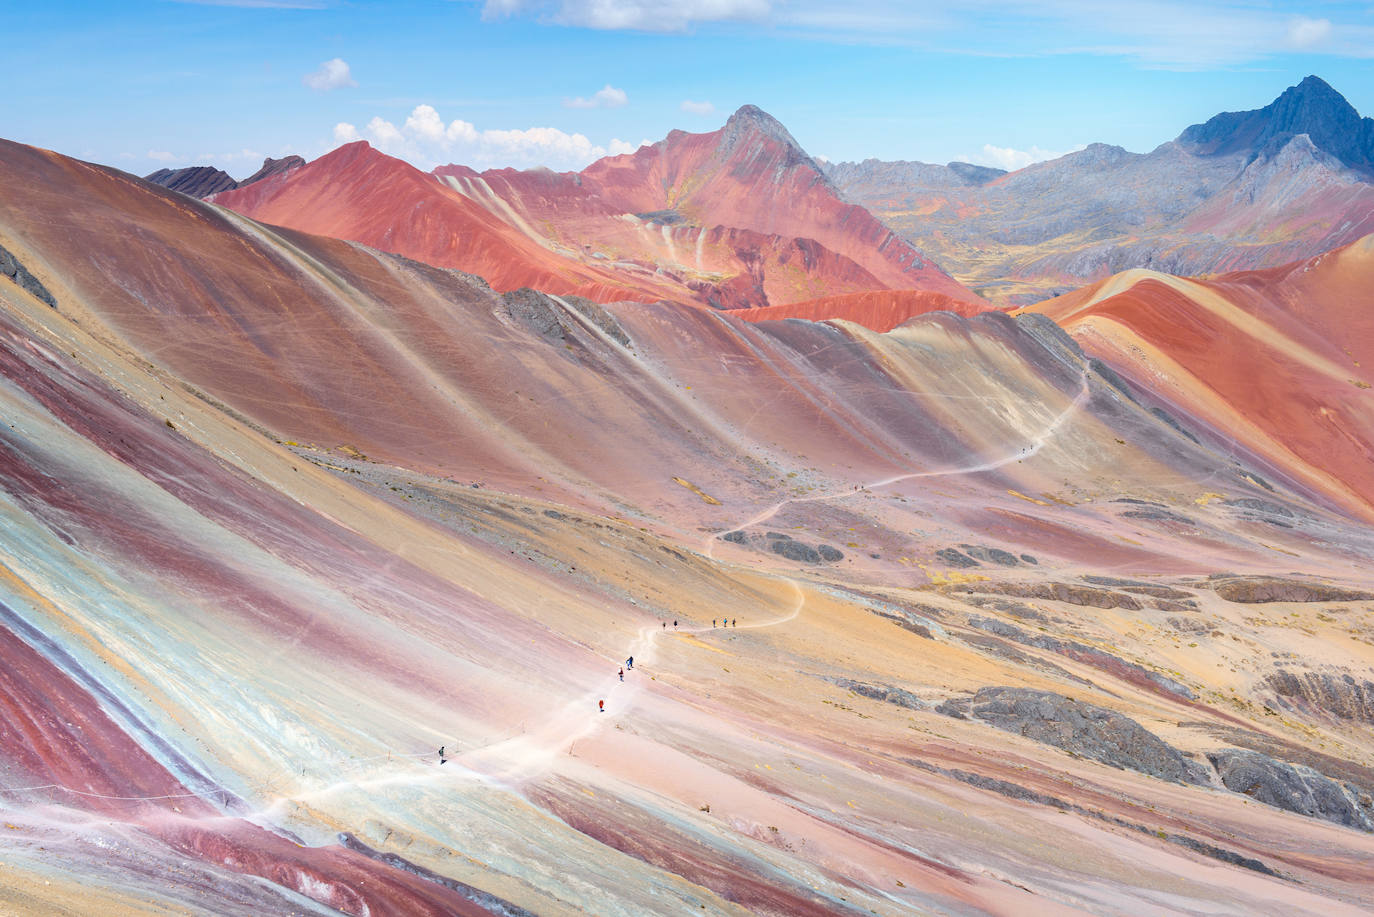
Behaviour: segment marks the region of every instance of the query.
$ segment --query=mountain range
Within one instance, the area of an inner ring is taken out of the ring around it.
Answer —
[[[731,309],[792,304],[833,295],[881,289],[918,289],[940,294],[940,305],[970,314],[984,304],[861,207],[843,201],[817,165],[777,121],[749,105],[734,114],[720,130],[702,135],[679,132],[633,153],[601,160],[579,173],[501,170],[479,173],[462,166],[443,166],[428,174],[357,141],[296,170],[211,196],[212,201],[264,222],[349,239],[429,263],[479,274],[503,292],[526,286],[599,300],[674,301]]]
[[[1139,265],[1019,308],[993,309],[854,201],[842,167],[825,173],[774,119],[746,106],[715,133],[682,134],[571,173],[416,169],[359,142],[223,190],[197,196],[48,150],[0,140],[0,798],[6,811],[2,908],[22,913],[786,915],[1112,913],[1355,915],[1374,910],[1374,628],[1373,234],[1315,252],[1340,233],[1310,227],[1366,199],[1358,148],[1311,126],[1326,97],[1308,80],[1260,114],[1223,115],[1143,158],[1101,147],[1000,177],[973,167],[874,166],[872,181],[907,172],[950,196],[1039,187],[1036,206],[1086,237],[1114,207],[1065,197],[1056,176],[1175,215],[1182,251],[1245,262],[1265,246],[1227,248],[1269,212],[1268,244],[1301,253],[1284,264],[1195,278]],[[1032,220],[1006,192],[1007,238],[1030,238]],[[1041,281],[1007,274],[1004,301]],[[1216,189],[1171,205],[1181,187]]]
[[[848,199],[861,203],[993,303],[1022,306],[1127,269],[1147,268],[1185,276],[1277,266],[1352,242],[1374,230],[1374,120],[1360,117],[1342,96],[1317,77],[1308,77],[1261,110],[1220,114],[1145,155],[1102,144],[1007,174],[954,163],[948,166],[870,161],[826,165],[827,174]]]

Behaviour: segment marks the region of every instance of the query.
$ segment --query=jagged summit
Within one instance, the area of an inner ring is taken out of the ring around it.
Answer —
[[[744,142],[761,138],[777,143],[787,150],[789,164],[797,162],[809,162],[820,172],[820,168],[780,121],[758,107],[750,104],[740,107],[726,122],[721,131],[719,148],[722,154],[728,154]]]
[[[215,167],[206,165],[186,167],[177,169],[161,169],[144,176],[145,180],[194,197],[203,198],[217,192],[235,188],[239,185],[230,175]]]
[[[1177,140],[1179,144],[1198,155],[1224,155],[1242,152],[1267,156],[1277,152],[1294,136],[1307,133],[1316,147],[1334,156],[1346,166],[1368,172],[1374,172],[1374,119],[1362,117],[1340,93],[1317,76],[1308,76],[1295,86],[1290,87],[1265,108],[1244,112],[1226,112],[1184,130]]]
[[[279,159],[265,158],[262,167],[256,172],[242,181],[237,181],[224,171],[208,165],[187,167],[179,169],[162,169],[145,176],[145,180],[194,197],[205,199],[217,193],[241,188],[277,174],[291,171],[305,164],[305,160],[299,155],[289,155]]]

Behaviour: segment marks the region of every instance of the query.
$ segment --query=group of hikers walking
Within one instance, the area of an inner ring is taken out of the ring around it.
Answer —
[[[721,619],[712,619],[712,627],[737,627],[737,618],[723,618]],[[626,660],[624,666],[619,669],[618,676],[620,682],[624,682],[626,670],[633,670],[634,657],[630,656]],[[605,699],[598,699],[598,712],[605,712]],[[676,631],[679,625],[678,619],[674,619],[671,624]],[[662,624],[662,629],[666,630],[669,624],[665,620]]]

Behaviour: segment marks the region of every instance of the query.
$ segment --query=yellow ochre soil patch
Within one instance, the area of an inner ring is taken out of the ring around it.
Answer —
[[[680,477],[675,476],[671,479],[679,485],[691,491],[696,494],[706,503],[719,506],[721,502],[703,491],[695,485],[688,481]]]

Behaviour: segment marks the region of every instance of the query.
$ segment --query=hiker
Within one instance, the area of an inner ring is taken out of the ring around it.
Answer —
[[[604,698],[603,700],[599,700],[599,712],[604,712]]]
[[[673,621],[673,625],[675,629],[678,627],[678,622],[676,619]]]
[[[625,668],[632,670],[633,668],[633,656],[627,657]]]
[[[713,619],[712,624],[713,628],[717,627],[716,626],[716,619]]]
[[[624,668],[622,667],[619,671],[619,679],[622,683],[624,680]]]
[[[445,756],[445,746],[440,746],[438,754],[439,754],[439,762],[441,765],[446,763],[447,760]]]

